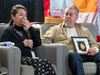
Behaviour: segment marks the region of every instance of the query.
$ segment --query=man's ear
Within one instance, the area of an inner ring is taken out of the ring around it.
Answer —
[[[77,15],[76,20],[77,22],[78,17]]]

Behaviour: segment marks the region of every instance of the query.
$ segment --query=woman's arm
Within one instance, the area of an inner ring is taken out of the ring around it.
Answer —
[[[32,37],[33,43],[34,45],[32,46],[36,47],[41,45],[42,44],[41,41],[39,34],[35,31],[35,29],[31,26],[29,29],[30,32]]]

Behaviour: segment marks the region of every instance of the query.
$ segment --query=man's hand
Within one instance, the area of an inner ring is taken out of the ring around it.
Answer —
[[[97,52],[95,48],[90,48],[87,53],[88,55],[92,56],[96,54]]]
[[[23,42],[25,46],[32,48],[33,46],[33,40],[29,40],[25,39]]]

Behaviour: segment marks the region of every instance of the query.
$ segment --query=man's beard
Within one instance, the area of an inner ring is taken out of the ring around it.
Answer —
[[[67,27],[71,26],[71,22],[65,22],[65,26]]]
[[[65,21],[65,23],[64,23],[66,27],[70,27],[71,25],[71,20],[68,18],[66,18]]]

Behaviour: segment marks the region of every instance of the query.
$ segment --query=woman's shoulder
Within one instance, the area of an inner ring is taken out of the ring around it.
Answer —
[[[7,30],[12,30],[11,27],[6,27],[2,30],[9,31]]]
[[[5,33],[9,33],[10,32],[11,34],[12,30],[11,27],[5,27],[2,32]]]

